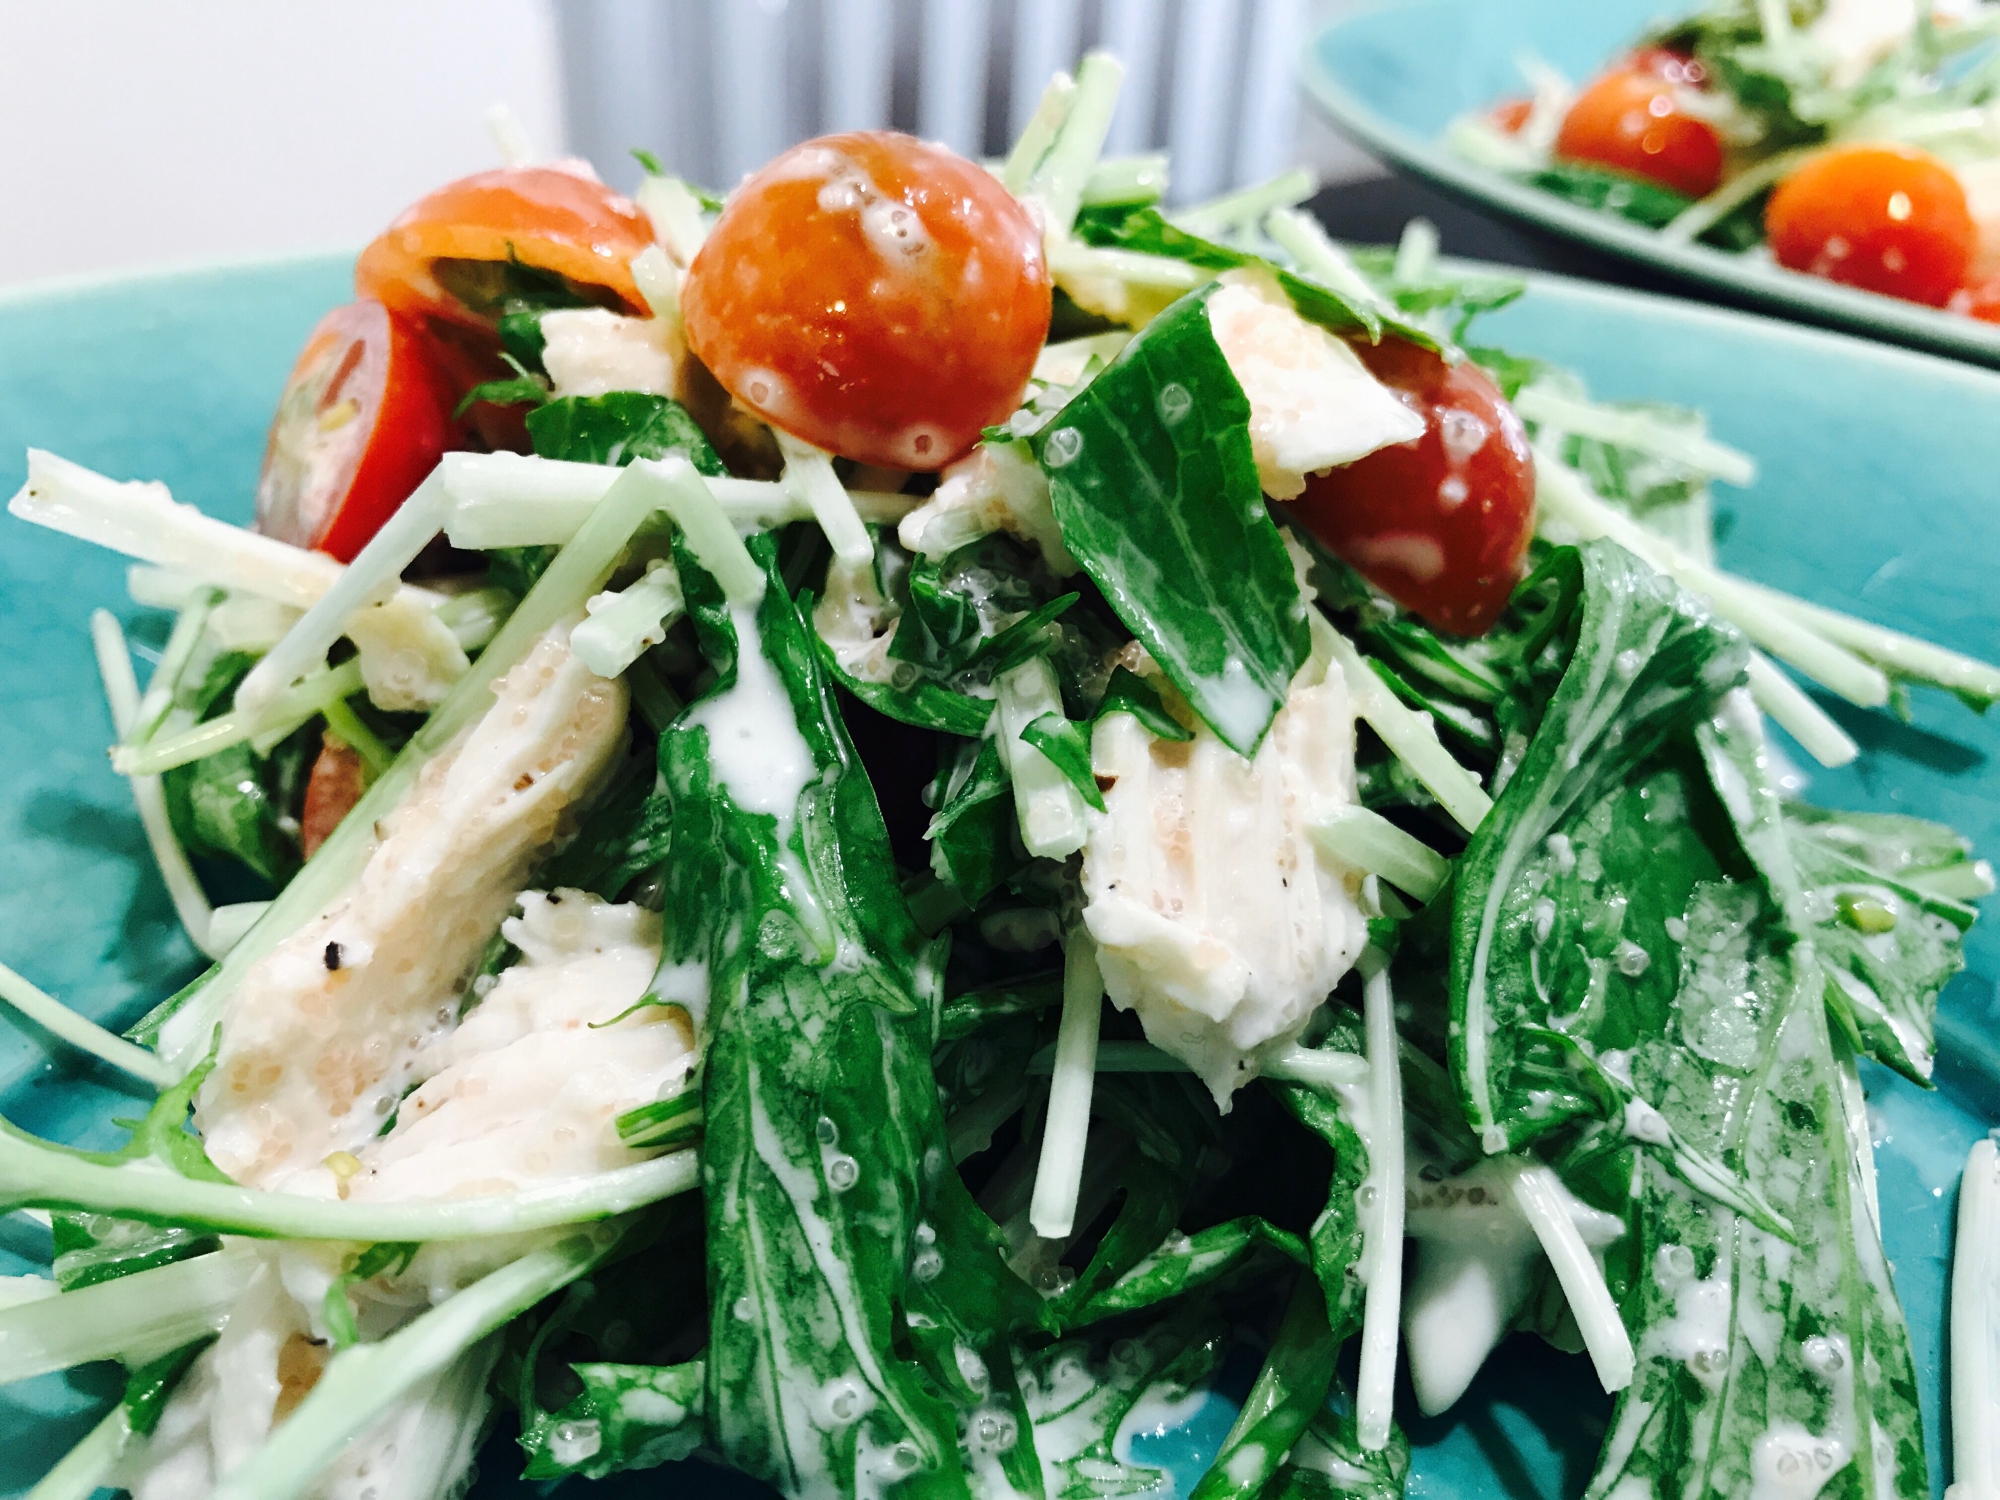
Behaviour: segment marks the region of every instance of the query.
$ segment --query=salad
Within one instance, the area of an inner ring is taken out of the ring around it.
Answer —
[[[1425,1413],[1449,1408],[1507,1333],[1528,1329],[1587,1359],[1617,1404],[1591,1495],[1929,1496],[1910,1347],[1881,1246],[1859,1060],[1929,1078],[1935,1003],[1993,874],[1951,831],[1916,818],[1813,808],[1769,724],[1830,766],[1857,748],[1778,662],[1861,706],[1940,688],[1982,710],[2000,695],[2000,669],[1732,577],[1714,559],[1708,485],[1754,477],[1692,411],[1594,401],[1573,374],[1476,342],[1477,319],[1521,288],[1443,264],[1424,225],[1391,251],[1345,253],[1296,209],[1313,185],[1298,175],[1168,214],[1160,159],[1101,159],[1121,70],[1101,54],[1053,82],[1014,152],[989,167],[887,132],[797,146],[720,199],[657,169],[628,201],[576,164],[517,161],[425,197],[361,253],[354,303],[326,315],[280,395],[251,530],[215,522],[147,484],[35,452],[12,515],[127,553],[134,604],[173,617],[146,685],[114,615],[92,617],[122,772],[204,971],[117,1037],[0,969],[0,997],[158,1096],[118,1152],[88,1153],[0,1125],[0,1195],[50,1218],[53,1266],[0,1286],[0,1379],[121,1360],[126,1393],[36,1496],[456,1496],[489,1427],[517,1439],[528,1478],[599,1477],[701,1453],[799,1497],[1114,1497],[1168,1489],[1136,1437],[1184,1421],[1236,1351],[1255,1371],[1196,1500],[1397,1496],[1410,1464],[1391,1398],[1402,1360]]]
[[[1561,197],[1657,229],[1664,239],[1769,257],[1789,269],[1991,322],[2000,318],[2000,7],[1974,0],[1717,0],[1687,19],[1655,27],[1632,51],[1579,88],[1543,62],[1526,59],[1533,93],[1455,122],[1446,139],[1457,152]]]

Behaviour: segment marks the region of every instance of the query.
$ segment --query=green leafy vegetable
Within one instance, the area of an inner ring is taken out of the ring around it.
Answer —
[[[1023,867],[1027,857],[1020,844],[1012,790],[996,742],[989,737],[958,745],[953,765],[940,777],[937,810],[924,834],[930,845],[933,872],[956,888],[968,906],[976,906]]]
[[[1205,289],[1185,296],[1154,321],[1034,439],[1035,454],[1049,475],[1053,507],[1065,541],[1116,613],[1225,744],[1246,755],[1254,752],[1308,651],[1307,630],[1293,567],[1264,504],[1249,445],[1249,405],[1209,328]]]
[[[1090,746],[1083,733],[1074,722],[1059,714],[1047,712],[1023,728],[1020,737],[1043,753],[1070,782],[1089,805],[1101,813],[1105,808],[1103,797],[1091,769]]]
[[[1264,1364],[1210,1469],[1195,1487],[1189,1500],[1220,1500],[1224,1497],[1253,1497],[1259,1494],[1324,1404],[1335,1377],[1339,1343],[1330,1333],[1326,1305],[1318,1279],[1303,1273],[1297,1277],[1289,1306]]]
[[[686,1457],[704,1443],[704,1364],[697,1360],[673,1366],[580,1363],[571,1366],[584,1391],[556,1413],[547,1414],[521,1440],[528,1456],[523,1478],[546,1481],[575,1473],[595,1480],[617,1472],[650,1468]]]
[[[501,357],[515,372],[514,377],[489,380],[471,387],[459,401],[453,411],[454,418],[462,418],[473,406],[482,402],[500,406],[526,404],[538,407],[550,401],[550,390],[545,376],[535,373],[516,352],[516,346],[531,349],[538,364],[540,347],[539,320],[535,315],[511,315],[502,322],[503,336],[510,320],[523,316],[529,316],[534,342],[523,339],[517,324],[513,339]]]
[[[834,706],[810,628],[778,582],[771,542],[752,539],[773,580],[756,610],[727,608],[715,583],[684,548],[677,559],[703,646],[720,673],[706,704],[722,704],[740,686],[783,716],[763,732],[799,735],[815,769],[808,789],[775,812],[745,810],[735,795],[769,796],[730,777],[697,706],[661,738],[661,773],[674,809],[677,855],[668,865],[669,963],[705,962],[712,1007],[703,1088],[710,1311],[706,1388],[710,1441],[732,1464],[790,1490],[860,1484],[862,1463],[884,1462],[916,1492],[959,1493],[958,1417],[987,1400],[1007,1401],[1008,1330],[1041,1321],[1040,1300],[999,1261],[997,1231],[974,1207],[948,1157],[930,1066],[937,971],[896,890],[881,815]],[[907,1354],[891,1336],[898,1320],[910,1330]]]
[[[715,478],[728,473],[699,424],[683,405],[669,398],[641,392],[622,391],[591,397],[564,397],[548,401],[527,416],[528,434],[538,457],[623,466],[638,458],[659,459],[673,452],[683,452],[698,472]]]
[[[1648,227],[1660,228],[1695,201],[1682,193],[1639,178],[1569,162],[1559,162],[1527,175],[1529,183],[1538,188],[1588,208],[1608,211]]]
[[[1099,718],[1110,712],[1126,712],[1138,719],[1155,737],[1177,742],[1191,740],[1192,732],[1168,714],[1157,689],[1143,678],[1123,667],[1113,670],[1097,712]]]

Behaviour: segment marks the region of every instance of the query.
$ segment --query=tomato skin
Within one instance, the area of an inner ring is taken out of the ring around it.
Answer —
[[[1979,238],[1963,187],[1953,172],[1930,154],[1904,145],[1835,146],[1810,158],[1774,190],[1765,211],[1766,235],[1779,264],[1848,285],[1933,306],[1943,306],[1964,283]]]
[[[459,438],[445,381],[421,332],[376,302],[358,301],[333,310],[315,327],[289,376],[270,431],[256,502],[257,530],[349,562]]]
[[[689,269],[681,303],[689,347],[739,402],[791,436],[865,463],[918,471],[939,469],[971,447],[984,426],[1004,421],[1015,410],[1048,328],[1053,289],[1035,219],[987,171],[942,147],[883,130],[822,137],[783,154],[738,188]]]
[[[1405,341],[1386,338],[1380,346],[1354,346],[1372,373],[1424,415],[1426,430],[1417,440],[1377,451],[1345,466],[1307,477],[1305,494],[1289,504],[1294,517],[1379,588],[1441,630],[1466,636],[1482,633],[1500,615],[1517,581],[1534,525],[1534,464],[1524,427],[1491,379],[1469,362],[1449,366],[1440,356]]]
[[[408,209],[364,249],[356,265],[356,293],[381,302],[402,316],[439,318],[477,328],[493,327],[493,314],[469,308],[440,284],[435,268],[441,260],[520,264],[566,278],[577,286],[602,289],[608,304],[636,316],[649,312],[631,274],[630,260],[655,242],[651,221],[635,204],[593,179],[555,167],[507,167],[464,178],[430,193]]]
[[[1713,126],[1684,111],[1675,89],[1694,85],[1690,70],[1699,66],[1656,49],[1602,74],[1579,95],[1564,118],[1555,143],[1555,156],[1648,180],[1698,199],[1714,191],[1721,181],[1724,163],[1721,138]]]
[[[1965,286],[1954,292],[1947,305],[1950,311],[1986,323],[2000,323],[2000,280],[1990,280],[1982,283]]]
[[[309,860],[361,798],[366,786],[365,770],[358,753],[328,732],[322,735],[322,748],[310,771],[300,822],[300,836],[302,856]]]
[[[1488,119],[1495,129],[1510,135],[1518,134],[1525,126],[1533,111],[1533,100],[1525,98],[1508,98],[1493,106],[1488,113]]]

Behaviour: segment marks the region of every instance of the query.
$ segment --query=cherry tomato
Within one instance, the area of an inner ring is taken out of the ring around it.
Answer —
[[[1765,210],[1766,233],[1775,258],[1785,266],[1853,286],[1934,306],[1943,306],[1964,283],[1978,238],[1962,184],[1949,168],[1926,152],[1900,145],[1836,146],[1812,157],[1775,189]]]
[[[1668,76],[1670,71],[1685,74],[1693,65],[1673,54],[1655,51],[1628,61],[1599,77],[1580,94],[1564,118],[1555,143],[1555,155],[1655,182],[1691,197],[1704,197],[1719,185],[1724,170],[1721,137],[1710,124],[1687,113],[1675,90],[1692,85],[1692,78]]]
[[[936,470],[971,447],[983,426],[1004,421],[1018,404],[1050,322],[1052,290],[1036,221],[988,172],[942,147],[886,131],[822,137],[785,153],[739,187],[691,266],[681,300],[689,347],[740,402],[786,433],[861,462],[911,470]]]
[[[309,860],[361,798],[366,786],[363,764],[357,752],[330,734],[322,735],[322,748],[310,772],[300,822],[300,837],[303,856]]]
[[[1500,615],[1518,578],[1534,521],[1534,466],[1523,425],[1491,380],[1470,362],[1450,366],[1438,355],[1403,340],[1385,339],[1379,346],[1355,346],[1370,371],[1423,415],[1427,428],[1421,437],[1307,479],[1304,495],[1289,504],[1296,518],[1371,582],[1439,629],[1462,635],[1480,634]]]
[[[286,382],[270,432],[255,503],[258,530],[349,562],[430,471],[458,437],[445,380],[434,361],[431,347],[412,324],[394,317],[378,302],[360,300],[330,312],[313,331]]]
[[[355,269],[358,294],[381,301],[394,312],[490,329],[508,296],[519,291],[521,276],[552,278],[570,294],[637,316],[648,312],[630,272],[630,260],[655,242],[651,222],[634,203],[589,177],[554,167],[508,167],[471,176],[436,190],[408,209],[362,252]]]
[[[1652,74],[1672,83],[1694,88],[1704,87],[1709,79],[1705,65],[1691,56],[1662,47],[1649,47],[1631,54],[1625,65],[1628,69]]]
[[[1497,129],[1507,134],[1518,134],[1526,124],[1533,111],[1533,101],[1525,98],[1511,98],[1499,102],[1489,111],[1488,120]]]

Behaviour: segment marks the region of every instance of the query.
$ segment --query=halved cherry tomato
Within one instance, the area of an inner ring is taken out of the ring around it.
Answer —
[[[1405,340],[1385,339],[1379,346],[1356,345],[1356,351],[1373,374],[1425,417],[1424,435],[1307,479],[1305,494],[1289,505],[1296,518],[1371,582],[1436,627],[1462,636],[1481,633],[1498,617],[1518,579],[1534,520],[1534,464],[1522,423],[1492,381],[1472,363],[1454,364]]]
[[[329,733],[322,735],[322,748],[310,772],[300,822],[300,835],[302,855],[309,860],[361,798],[367,782],[359,753]]]
[[[1025,208],[984,169],[942,147],[886,131],[822,137],[783,154],[738,189],[691,266],[681,301],[690,348],[739,401],[788,434],[859,461],[910,470],[936,470],[972,446],[985,425],[1006,420],[1018,403],[1049,325],[1053,293],[1038,227]]]
[[[1534,101],[1526,98],[1509,98],[1493,106],[1488,115],[1489,122],[1497,129],[1507,134],[1518,134],[1533,113]]]
[[[1977,244],[1977,232],[1962,185],[1949,168],[1930,154],[1905,145],[1836,146],[1812,157],[1775,189],[1765,210],[1766,233],[1775,258],[1785,266],[1853,286],[1933,306],[1943,306],[1963,284]]]
[[[655,241],[651,223],[637,205],[593,179],[553,167],[508,167],[453,182],[419,200],[363,251],[355,267],[358,294],[384,302],[393,312],[491,328],[513,287],[508,276],[512,267],[556,278],[574,295],[640,316],[648,311],[629,270],[631,260]]]
[[[1692,197],[1704,197],[1720,184],[1723,168],[1722,142],[1714,127],[1685,110],[1676,90],[1696,82],[1689,71],[1699,65],[1658,49],[1633,58],[1599,77],[1578,96],[1563,120],[1555,145],[1555,155],[1655,182]]]
[[[255,506],[259,531],[349,562],[456,441],[445,378],[433,359],[433,349],[412,324],[392,316],[378,301],[356,301],[327,314],[310,336],[284,387],[269,435]]]

